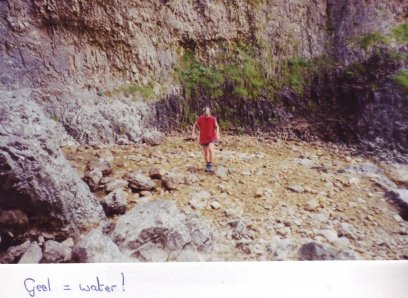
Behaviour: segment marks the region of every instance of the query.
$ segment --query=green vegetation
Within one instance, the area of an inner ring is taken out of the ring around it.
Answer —
[[[399,85],[407,92],[408,92],[408,69],[404,70],[403,70],[398,74],[394,76],[393,75],[393,80]]]
[[[183,56],[180,63],[175,69],[176,76],[184,86],[186,97],[198,96],[201,93],[213,98],[222,96],[225,84],[229,84],[234,87],[233,93],[244,97],[253,98],[258,97],[260,93],[267,85],[263,68],[261,63],[253,58],[245,50],[238,48],[228,50],[222,57],[219,57],[220,62],[213,66],[208,66],[197,60],[195,52],[191,50],[187,50]]]
[[[212,97],[222,96],[222,91],[221,87],[224,82],[224,78],[220,72],[213,67],[208,67],[201,63],[196,60],[195,53],[191,50],[187,50],[182,59],[181,63],[176,68],[176,74],[179,79],[183,84],[186,93],[186,97],[197,96],[197,92],[203,91],[208,95]]]
[[[291,86],[294,91],[299,95],[303,94],[304,88],[306,84],[308,74],[310,74],[312,70],[312,61],[308,60],[299,57],[295,57],[287,60],[283,62],[282,69],[282,79],[283,85]]]
[[[356,38],[357,45],[364,49],[372,48],[372,46],[384,44],[388,44],[393,41],[397,42],[398,44],[402,44],[408,42],[408,22],[403,24],[392,28],[388,34],[383,34],[379,32],[371,32],[362,36]]]
[[[359,44],[363,49],[367,49],[373,45],[376,44],[386,44],[389,42],[389,38],[385,35],[378,32],[371,32],[361,37],[360,41],[359,39]]]
[[[155,90],[155,84],[152,80],[148,84],[144,85],[132,85],[122,86],[115,89],[114,90],[106,91],[105,94],[110,97],[116,96],[120,94],[123,94],[128,97],[132,97],[135,100],[139,99],[137,98],[142,98],[146,100],[154,99],[156,97]]]
[[[246,0],[247,3],[253,7],[256,7],[264,2],[264,0]]]
[[[408,23],[405,23],[401,25],[392,29],[392,34],[395,39],[398,43],[404,43],[408,42]]]
[[[365,66],[360,63],[356,62],[354,62],[347,67],[346,72],[348,75],[354,78],[357,78],[363,75],[367,71],[365,67]]]
[[[186,99],[203,95],[213,98],[221,98],[224,94],[225,90],[231,90],[232,94],[249,99],[256,99],[262,97],[273,99],[276,90],[280,90],[284,86],[290,86],[297,94],[302,95],[305,87],[309,84],[316,73],[323,67],[328,67],[333,64],[333,60],[329,56],[324,56],[308,59],[297,57],[281,60],[279,64],[271,59],[258,57],[258,49],[238,42],[232,44],[228,44],[212,63],[211,65],[205,63],[197,59],[198,55],[191,49],[186,50],[179,63],[175,68],[175,76],[184,88]],[[270,71],[276,68],[277,66],[277,71]]]
[[[395,50],[390,50],[388,53],[390,58],[395,61],[405,61],[403,60],[407,59],[407,54],[399,52]]]

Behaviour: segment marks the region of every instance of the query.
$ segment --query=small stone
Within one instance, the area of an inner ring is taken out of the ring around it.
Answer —
[[[68,247],[72,248],[74,246],[74,242],[73,238],[68,238],[62,242],[62,244]]]
[[[155,132],[150,132],[144,136],[142,140],[144,143],[150,146],[156,146],[160,145],[163,141],[163,136],[161,133]]]
[[[315,199],[311,199],[306,202],[305,210],[310,211],[314,211],[320,207],[320,203],[316,200]]]
[[[215,174],[218,178],[223,179],[227,179],[229,175],[229,170],[227,168],[223,167],[217,167],[216,172],[215,170]]]
[[[240,208],[228,208],[230,209],[226,209],[225,212],[226,216],[234,218],[238,218],[242,216],[243,214],[243,210]]]
[[[204,191],[200,191],[200,192],[194,194],[189,202],[193,209],[205,209],[208,205],[211,198],[211,194],[208,192]]]
[[[199,179],[197,175],[193,174],[190,175],[186,177],[185,178],[185,182],[187,185],[191,185],[195,184],[199,182]]]
[[[302,193],[304,192],[304,188],[302,186],[298,185],[291,185],[287,188],[290,190],[296,193]]]
[[[307,167],[313,167],[315,163],[313,160],[301,158],[296,158],[292,161],[296,164],[297,164]]]
[[[198,172],[198,168],[194,166],[188,166],[187,171],[194,174]]]
[[[149,177],[152,179],[158,179],[158,180],[162,179],[162,178],[166,173],[167,172],[163,170],[158,168],[151,168],[148,172]]]
[[[87,171],[91,171],[95,169],[97,169],[101,171],[103,175],[103,176],[107,176],[111,174],[112,172],[112,167],[110,163],[107,160],[103,159],[98,159],[100,160],[95,160],[88,162],[87,167]]]
[[[353,251],[349,249],[341,249],[336,255],[336,260],[357,260],[361,258]]]
[[[343,237],[339,237],[341,238],[337,238],[336,240],[332,241],[333,245],[338,248],[346,248],[350,246],[350,242],[347,238]]]
[[[44,263],[57,263],[66,262],[71,259],[71,255],[72,249],[60,243],[53,240],[49,240],[44,244],[44,249],[42,261]]]
[[[398,222],[402,222],[403,221],[402,217],[398,214],[394,214],[393,217],[394,220]]]
[[[156,186],[152,179],[141,174],[135,171],[131,173],[127,173],[122,177],[129,182],[129,187],[136,191],[152,190],[156,188]]]
[[[85,172],[83,179],[88,185],[92,191],[96,191],[103,176],[101,169],[95,168],[90,171]]]
[[[221,208],[222,208],[222,206],[219,202],[215,201],[214,200],[211,204],[211,206],[212,208],[217,210]]]
[[[282,239],[279,237],[275,236],[272,238],[272,242],[268,245],[267,246],[267,250],[275,256],[274,260],[286,260],[290,252],[293,247],[293,240],[291,239]]]
[[[176,173],[166,173],[162,178],[163,185],[168,191],[178,190],[181,184],[185,183],[186,179],[184,175]]]
[[[112,178],[105,186],[105,190],[110,193],[111,192],[117,189],[123,189],[127,187],[128,187],[128,181],[121,179]]]
[[[331,248],[324,246],[321,245],[314,242],[311,242],[306,244],[302,245],[298,252],[299,258],[299,259],[304,260],[334,260],[336,256],[336,253]]]
[[[105,212],[108,216],[116,214],[123,214],[126,212],[127,200],[127,194],[121,189],[117,189],[112,192],[106,196],[104,198],[101,202]]]
[[[25,253],[23,255],[19,261],[18,263],[21,264],[38,264],[42,258],[42,252],[37,242],[32,242]]]
[[[129,139],[126,137],[122,137],[118,139],[116,143],[121,146],[129,145],[130,143]]]
[[[256,191],[255,196],[257,198],[262,198],[262,197],[267,199],[271,199],[273,196],[273,191],[271,189],[267,188],[260,188]]]
[[[152,197],[152,193],[148,191],[142,191],[138,194],[142,197]]]
[[[143,160],[143,157],[142,156],[134,155],[131,155],[127,156],[127,158],[128,159],[135,162],[139,162]]]
[[[324,229],[326,230],[321,230],[317,233],[325,238],[330,242],[333,242],[337,240],[338,238],[337,231],[330,230]]]
[[[246,176],[252,176],[252,175],[251,171],[247,170],[245,170],[241,172],[241,175]]]

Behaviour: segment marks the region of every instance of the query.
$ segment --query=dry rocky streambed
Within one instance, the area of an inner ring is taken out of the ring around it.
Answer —
[[[399,164],[379,164],[357,155],[353,149],[319,142],[308,143],[256,138],[228,136],[222,139],[216,150],[215,174],[208,174],[203,171],[202,153],[198,144],[179,137],[169,137],[159,146],[138,145],[107,147],[63,147],[64,154],[74,167],[83,175],[85,180],[101,201],[111,222],[102,229],[121,247],[142,261],[194,261],[199,260],[222,261],[245,260],[354,259],[377,260],[408,259],[408,222],[404,203],[407,199],[408,173],[407,166]],[[141,225],[153,220],[157,227],[142,231],[134,241],[126,238],[139,227],[133,226],[135,221],[142,221]],[[177,228],[170,221],[179,217],[190,234],[190,241],[178,241],[176,237],[183,238],[183,232],[173,233]],[[176,253],[178,244],[185,253]],[[84,261],[99,261],[93,258]],[[168,214],[169,219],[162,214]]]

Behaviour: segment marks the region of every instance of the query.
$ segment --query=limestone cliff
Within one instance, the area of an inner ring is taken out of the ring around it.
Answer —
[[[275,132],[310,140],[320,138],[330,141],[364,142],[405,152],[408,147],[408,108],[406,92],[408,81],[406,70],[408,63],[408,2],[404,0],[381,1],[331,0],[153,0],[149,1],[103,0],[5,0],[0,2],[0,83],[2,112],[13,111],[13,119],[0,115],[0,192],[8,194],[0,196],[1,209],[21,208],[21,202],[30,204],[26,211],[36,218],[47,212],[47,220],[64,224],[70,221],[80,227],[88,216],[95,220],[101,218],[99,203],[66,162],[58,148],[59,144],[85,144],[89,145],[146,143],[153,144],[160,142],[161,134],[152,127],[152,123],[163,129],[188,125],[204,103],[211,106],[225,129]],[[13,200],[20,193],[24,201]],[[65,187],[58,184],[68,177]],[[43,133],[50,138],[45,142]]]

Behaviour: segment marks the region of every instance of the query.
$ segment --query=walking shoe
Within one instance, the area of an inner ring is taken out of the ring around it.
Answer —
[[[210,170],[209,169],[210,167],[210,163],[207,163],[206,165],[205,172],[209,172]]]
[[[213,172],[214,171],[213,166],[213,164],[211,163],[209,163],[207,169],[208,167],[208,172]]]

